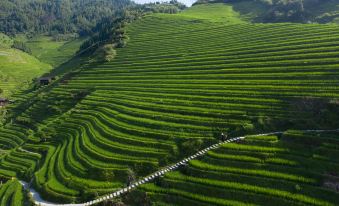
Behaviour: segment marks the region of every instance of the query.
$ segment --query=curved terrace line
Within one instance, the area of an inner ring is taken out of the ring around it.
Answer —
[[[144,184],[153,180],[156,178],[174,170],[175,170],[181,166],[185,166],[187,162],[196,158],[203,155],[209,151],[213,149],[219,148],[221,145],[241,140],[245,139],[248,136],[266,136],[280,134],[285,133],[281,131],[279,132],[274,132],[257,134],[237,137],[226,140],[227,141],[217,143],[206,148],[189,157],[185,158],[182,160],[174,164],[172,164],[158,171],[153,173],[134,183],[127,187],[121,189],[113,193],[106,195],[94,200],[83,203],[73,204],[58,204],[49,202],[42,199],[40,195],[35,189],[31,188],[27,182],[21,181],[20,182],[25,189],[29,190],[31,194],[35,204],[39,206],[89,206],[97,204],[117,197],[132,190],[140,185]],[[332,130],[299,130],[305,132],[315,132],[319,133],[324,132],[339,132],[339,129]]]

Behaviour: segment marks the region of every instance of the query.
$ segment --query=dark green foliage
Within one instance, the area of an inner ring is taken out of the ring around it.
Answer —
[[[103,17],[106,17],[128,5],[132,5],[129,0],[116,0],[112,1],[106,0],[97,1],[87,0],[76,0],[50,1],[44,0],[40,1],[36,0],[29,1],[23,0],[2,0],[0,3],[0,31],[9,34],[13,34],[25,32],[25,33],[30,32],[37,33],[47,32],[54,34],[78,33],[81,35],[86,35],[91,33],[91,28],[97,24]]]
[[[132,191],[123,197],[123,202],[130,206],[151,206],[151,203],[149,198],[146,192],[144,192],[139,190],[135,190],[133,191]]]
[[[128,16],[118,18],[114,19],[113,17],[105,18],[99,23],[94,28],[92,31],[96,33],[89,39],[82,44],[79,49],[78,54],[88,54],[92,53],[97,50],[100,46],[106,44],[110,44],[115,45],[112,47],[122,48],[125,44],[124,40],[125,42],[126,37],[124,35],[124,31],[123,26],[128,19]],[[106,55],[101,55],[103,56],[102,60],[104,60]]]
[[[111,44],[107,44],[99,48],[95,51],[94,56],[95,60],[101,62],[109,62],[113,60],[115,58],[116,54],[116,50],[115,50],[113,45]]]
[[[187,140],[181,143],[180,146],[180,151],[182,152],[182,156],[187,156],[193,154],[197,152],[203,147],[204,141],[200,139],[190,139],[192,140]]]
[[[29,54],[33,53],[32,52],[30,48],[26,46],[24,42],[17,41],[13,41],[15,42],[13,43],[12,48],[18,49]]]
[[[135,163],[133,167],[133,171],[134,171],[141,176],[145,176],[149,174],[149,171],[155,171],[159,169],[159,167],[155,164],[140,162],[139,163]]]
[[[45,142],[48,141],[57,136],[56,130],[53,128],[46,128],[42,130],[37,132],[36,135],[40,140],[41,142]]]
[[[147,13],[177,13],[181,10],[186,8],[186,6],[180,3],[175,0],[173,0],[168,3],[153,3],[141,5],[137,5],[131,6],[118,13],[113,16],[108,16],[104,18],[99,22],[91,30],[92,35],[91,38],[84,42],[79,49],[78,54],[91,54],[103,45],[106,44],[112,44],[114,48],[121,48],[125,47],[128,37],[126,36],[124,27],[135,20],[140,18]],[[103,61],[107,61],[104,57]]]
[[[136,182],[136,176],[135,172],[131,169],[127,169],[126,174],[127,178],[126,183],[127,181],[127,185],[129,185],[133,183],[135,180]]]
[[[309,15],[307,10],[305,10],[305,4],[304,0],[274,0],[276,1],[272,1],[271,8],[267,13],[264,18],[264,22],[306,22],[308,18]]]
[[[186,7],[185,5],[181,3],[176,0],[171,0],[170,2],[166,3],[158,3],[160,2],[145,4],[141,6],[141,7],[144,12],[159,13],[168,13],[173,14],[177,13],[181,10],[185,9]]]
[[[78,101],[82,100],[84,98],[91,93],[91,90],[87,89],[83,89],[85,90],[74,91],[74,93],[72,93],[73,100],[74,99]]]
[[[294,120],[293,123],[299,127],[303,127],[307,125],[311,128],[333,128],[337,127],[337,119],[339,115],[339,102],[335,100],[330,101],[325,99],[305,97],[291,100],[291,108],[304,113],[306,117],[302,121],[298,121]]]
[[[30,118],[24,117],[18,117],[16,120],[16,122],[23,125],[28,126],[32,123],[32,120]]]

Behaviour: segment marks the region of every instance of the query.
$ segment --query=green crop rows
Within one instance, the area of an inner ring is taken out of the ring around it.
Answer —
[[[146,184],[141,187],[153,201],[157,205],[184,205],[230,205],[336,205],[339,200],[337,193],[324,186],[336,179],[327,172],[339,171],[339,163],[336,159],[332,159],[330,155],[339,155],[339,142],[338,133],[314,134],[295,131],[288,131],[281,136],[249,137],[240,143],[225,144],[222,148],[208,152],[206,156],[190,162],[188,168],[183,168],[178,172],[168,173],[155,184]]]
[[[203,147],[215,142],[215,132],[231,128],[248,133],[284,129],[263,126],[271,122],[306,122],[309,118],[307,111],[300,110],[291,104],[304,98],[322,98],[327,101],[336,100],[339,96],[338,78],[339,74],[339,27],[335,25],[297,24],[227,24],[202,18],[196,20],[191,9],[189,15],[149,15],[127,26],[128,46],[118,49],[115,61],[102,64],[96,63],[84,65],[79,72],[68,78],[58,80],[50,86],[29,94],[18,103],[18,107],[13,106],[20,124],[13,124],[0,129],[0,144],[1,148],[0,175],[8,177],[15,176],[29,181],[33,178],[33,185],[45,199],[57,202],[78,202],[87,200],[125,186],[132,176],[141,177],[149,174],[166,165],[179,159],[184,155],[181,146],[184,141],[203,140]],[[316,148],[294,148],[288,141],[280,140],[276,137],[266,137],[262,139],[249,138],[244,144],[230,144],[219,150],[211,152],[203,159],[191,161],[187,173],[175,172],[165,176],[160,185],[148,185],[144,187],[153,200],[165,205],[169,197],[175,197],[172,204],[183,205],[224,205],[263,204],[269,199],[278,205],[330,205],[338,199],[331,190],[320,187],[324,172],[337,169],[339,163],[332,158],[338,152],[338,139],[330,140],[335,144],[327,155],[325,149],[327,140]],[[40,133],[46,129],[54,130],[52,137]],[[22,125],[29,124],[30,130]],[[206,192],[213,190],[213,195]]]
[[[24,192],[23,187],[17,180],[10,180],[5,183],[1,185],[0,186],[0,205],[13,206],[23,205],[25,201],[27,204],[27,201],[26,196]]]

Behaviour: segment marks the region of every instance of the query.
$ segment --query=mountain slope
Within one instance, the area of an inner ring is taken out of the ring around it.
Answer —
[[[43,63],[34,57],[26,53],[16,49],[6,48],[0,48],[0,62],[1,66],[0,71],[0,87],[3,91],[3,96],[7,97],[14,93],[20,86],[22,90],[26,86],[31,83],[33,78],[37,77],[47,72],[51,69],[50,65]]]
[[[9,124],[0,130],[0,144],[8,153],[0,161],[0,174],[4,176],[17,176],[29,181],[34,176],[34,187],[49,201],[76,202],[90,199],[121,187],[205,146],[218,142],[221,130],[231,135],[249,134],[261,131],[282,130],[292,128],[335,128],[338,124],[338,59],[339,31],[337,25],[269,24],[249,24],[237,19],[232,10],[232,19],[227,23],[213,12],[208,15],[208,5],[204,15],[196,17],[204,7],[199,6],[177,15],[156,14],[147,16],[127,26],[126,30],[129,40],[125,48],[118,48],[115,60],[107,63],[86,64],[47,87],[37,91],[13,110],[11,118],[15,124]],[[333,192],[323,190],[318,183],[322,181],[321,175],[318,182],[308,179],[316,189],[336,200]],[[326,165],[331,163],[328,157],[337,154],[337,148],[324,143],[334,153],[322,155]],[[287,171],[273,165],[271,170],[264,172],[267,176],[277,168],[283,177],[292,178]],[[302,205],[319,197],[311,196],[306,202],[301,195],[294,199],[296,205]],[[280,149],[279,145],[254,140],[253,144]],[[333,167],[325,168],[320,172],[330,172],[332,168],[337,169],[337,163],[333,163]],[[214,161],[219,168],[224,166],[225,161]],[[254,166],[246,162],[240,164],[245,168]],[[212,203],[225,204],[218,200],[212,199]],[[271,182],[285,183],[275,179]],[[310,192],[312,186],[305,185]],[[213,182],[220,188],[220,182]],[[193,193],[188,188],[186,194]],[[301,164],[302,170],[308,167]],[[226,4],[225,11],[230,11]],[[271,141],[278,141],[276,136]],[[181,198],[177,204],[182,205]]]
[[[57,41],[49,36],[37,36],[34,38],[28,39],[23,35],[19,35],[14,39],[0,33],[0,61],[1,65],[0,72],[0,88],[4,91],[2,96],[6,97],[13,96],[16,92],[26,90],[28,86],[32,86],[32,79],[37,78],[44,74],[51,72],[54,75],[60,75],[70,71],[73,65],[70,66],[64,63],[70,64],[78,61],[82,61],[78,58],[74,58],[75,53],[86,38],[79,38],[71,40]],[[31,53],[31,55],[13,47],[16,42],[19,45],[24,45]],[[72,58],[74,62],[69,62]]]
[[[193,7],[187,9],[179,15],[185,17],[189,17],[197,19],[208,20],[213,22],[234,23],[234,24],[239,23],[244,23],[244,21],[238,12],[235,11],[231,5],[228,5],[220,3],[215,4],[197,5]]]
[[[332,158],[339,153],[337,148],[339,144],[338,132],[321,134],[309,132],[289,131],[280,136],[273,135],[264,137],[250,136],[239,143],[226,144],[221,148],[209,152],[201,158],[191,161],[186,168],[182,167],[178,172],[170,172],[154,184],[143,185],[142,189],[147,192],[147,199],[155,205],[209,205],[274,205],[278,206],[291,205],[337,205],[339,198],[336,189],[338,179],[335,175],[339,168],[339,162]]]
[[[36,57],[41,61],[49,64],[55,68],[66,62],[72,58],[83,42],[87,38],[79,38],[68,40],[63,40],[55,41],[52,37],[48,36],[38,36],[28,40],[25,44],[32,50],[32,54]]]
[[[308,23],[338,23],[339,17],[339,2],[336,0],[200,0],[196,2],[196,5],[202,4],[217,3],[226,3],[234,8],[235,11],[240,13],[244,17],[253,22],[266,22],[264,23],[272,22],[285,22]]]

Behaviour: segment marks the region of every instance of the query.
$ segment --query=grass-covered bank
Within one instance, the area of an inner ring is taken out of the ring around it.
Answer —
[[[8,48],[0,48],[0,63],[1,67],[0,72],[0,87],[3,91],[3,94],[0,96],[8,97],[12,94],[19,89],[23,89],[24,88],[31,83],[33,78],[37,77],[51,70],[53,68],[49,64],[43,63],[36,58],[26,53],[16,49]]]
[[[40,36],[32,38],[26,41],[26,45],[32,50],[32,54],[41,61],[51,65],[54,69],[55,68],[66,62],[75,55],[76,52],[79,48],[82,43],[86,38],[84,37],[71,40],[64,41],[60,40],[56,41],[52,37],[48,36]]]
[[[68,72],[73,67],[78,67],[81,61],[80,57],[75,57],[77,51],[82,43],[87,38],[81,38],[61,41],[57,41],[49,36],[39,36],[29,39],[23,35],[19,35],[15,38],[11,38],[1,33],[0,40],[0,66],[1,64],[0,73],[0,89],[3,91],[1,97],[9,97],[18,92],[26,90],[31,85],[37,83],[32,80],[49,73],[53,76],[58,75],[62,75]],[[28,53],[12,47],[16,42],[20,42],[31,53]]]

